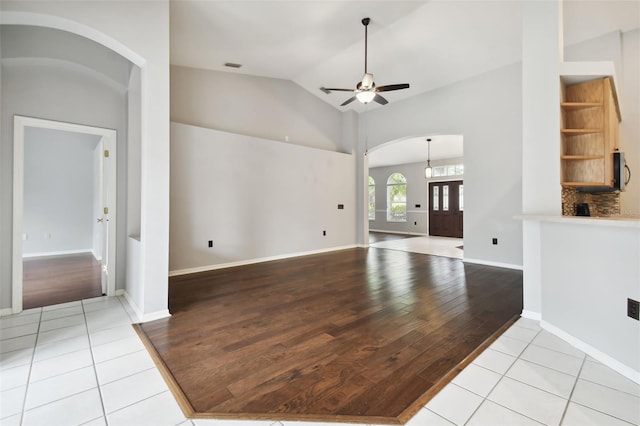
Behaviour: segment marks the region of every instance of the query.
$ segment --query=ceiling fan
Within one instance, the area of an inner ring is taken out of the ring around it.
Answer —
[[[367,29],[371,19],[367,17],[361,21],[365,28],[365,71],[362,80],[358,82],[355,89],[329,88],[322,87],[319,89],[328,94],[332,91],[342,91],[353,92],[355,95],[348,99],[339,106],[343,106],[348,105],[356,99],[365,104],[374,101],[382,105],[389,103],[386,99],[378,93],[404,89],[411,87],[408,83],[387,85],[381,86],[376,86],[374,82],[372,73],[368,73],[367,68]]]

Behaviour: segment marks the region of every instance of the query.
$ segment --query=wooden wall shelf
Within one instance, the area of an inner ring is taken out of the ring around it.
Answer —
[[[610,77],[605,77],[569,85],[563,85],[561,108],[562,115],[561,138],[561,185],[567,187],[607,187],[613,185],[613,154],[618,148],[618,130],[617,99],[614,95]]]
[[[563,102],[562,101],[561,106],[564,110],[576,110],[595,107],[602,107],[603,105],[602,103],[596,102]]]
[[[603,159],[605,155],[565,155],[561,156],[562,161],[563,160],[586,160],[599,159]]]
[[[568,187],[578,187],[576,188],[585,187],[606,187],[609,185],[606,185],[601,182],[562,182],[562,185]]]
[[[563,129],[562,128],[561,133],[567,135],[573,135],[573,134],[577,135],[582,134],[586,134],[601,133],[603,129]]]

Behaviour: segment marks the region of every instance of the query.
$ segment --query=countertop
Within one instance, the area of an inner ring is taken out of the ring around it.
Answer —
[[[550,222],[571,224],[584,225],[617,227],[634,228],[640,229],[640,216],[609,216],[605,217],[583,216],[528,215],[520,215],[515,218],[525,221],[531,221]]]

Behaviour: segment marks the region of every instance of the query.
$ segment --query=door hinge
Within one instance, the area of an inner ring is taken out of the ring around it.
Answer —
[[[109,150],[104,150],[104,157],[107,158],[109,157]]]
[[[104,214],[108,214],[109,213],[109,209],[108,207],[104,207],[103,210]]]

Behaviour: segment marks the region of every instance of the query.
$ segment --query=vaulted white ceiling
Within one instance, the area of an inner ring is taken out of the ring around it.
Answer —
[[[345,107],[338,106],[352,95],[346,92],[322,93],[320,87],[353,88],[364,73],[364,29],[361,19],[370,16],[368,70],[374,74],[377,85],[410,83],[410,89],[384,93],[387,100],[394,102],[519,61],[521,57],[521,0],[488,0],[376,1],[356,0],[346,1],[290,0],[226,1],[172,0],[171,5],[171,63],[177,65],[292,80],[322,100],[341,110],[353,109],[360,112],[366,109],[357,101]],[[618,30],[625,31],[640,27],[640,0],[564,0],[564,42],[569,45]],[[426,136],[432,137],[431,159],[463,157],[461,136],[425,135],[401,141],[370,152],[370,167],[426,161]],[[233,70],[224,66],[225,61],[242,64],[242,68]],[[368,109],[381,107],[372,102]]]
[[[361,23],[362,17],[370,17],[369,34],[369,72],[374,73],[376,85],[410,83],[411,89],[384,93],[389,101],[393,102],[521,60],[521,0],[346,1],[312,1],[300,0],[278,1],[221,1],[173,0],[171,4],[171,64],[292,80],[319,98],[342,110],[350,108],[360,111],[363,106],[356,101],[347,107],[338,107],[351,94],[337,92],[327,95],[319,90],[321,86],[352,88],[362,77],[364,70],[364,28]],[[635,0],[565,0],[564,12],[565,44],[571,44],[618,30],[626,31],[640,26],[640,2]],[[224,67],[225,62],[241,63],[243,67],[237,71]]]

